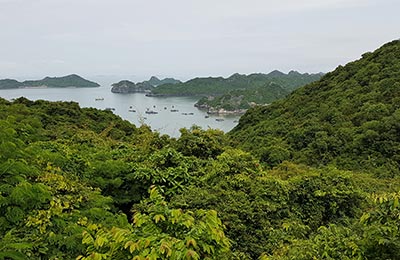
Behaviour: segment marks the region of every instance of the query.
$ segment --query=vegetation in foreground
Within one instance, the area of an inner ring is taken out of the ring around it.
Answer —
[[[288,158],[285,149],[272,149],[267,141],[254,136],[287,140],[279,124],[289,125],[297,121],[296,110],[290,110],[288,104],[302,97],[299,93],[307,92],[303,99],[314,98],[340,85],[338,80],[330,85],[329,81],[343,76],[342,72],[348,72],[349,81],[373,61],[381,72],[365,74],[381,83],[363,85],[363,91],[350,91],[355,101],[369,94],[381,102],[395,98],[399,89],[392,67],[398,68],[397,53],[400,43],[392,42],[360,60],[329,74],[320,81],[299,90],[284,101],[275,103],[269,107],[256,109],[246,114],[237,129],[230,136],[216,130],[182,129],[180,138],[176,139],[153,132],[146,126],[136,127],[107,111],[79,107],[76,103],[39,101],[33,102],[23,98],[10,102],[0,99],[0,255],[1,259],[397,259],[400,251],[399,212],[400,183],[397,172],[385,166],[398,162],[399,141],[390,133],[380,132],[379,143],[374,139],[356,139],[357,131],[348,131],[352,141],[353,153],[347,152],[347,162],[340,151],[329,153],[331,159],[316,164],[313,160],[319,150],[303,150],[302,146],[290,146]],[[361,128],[374,124],[379,128],[391,124],[391,131],[398,131],[399,125],[388,119],[398,114],[391,106],[384,116],[370,117],[377,109],[349,110],[349,118],[357,118]],[[321,141],[317,130],[304,125],[296,129],[307,129],[306,141]],[[272,124],[260,136],[260,124],[268,119]],[[382,86],[382,79],[373,76],[384,72],[389,85]],[[304,102],[298,107],[310,112],[313,103]],[[383,160],[387,163],[365,164],[364,155],[376,162]],[[323,127],[338,121],[325,117]],[[259,153],[258,147],[270,147],[267,153]],[[317,111],[308,115],[319,118],[319,108],[313,108]],[[383,143],[385,151],[392,151],[394,156],[382,153]],[[302,158],[294,156],[305,152]],[[383,56],[386,62],[378,63]],[[377,93],[376,85],[383,90]],[[271,139],[271,144],[277,144],[275,139]],[[241,141],[237,144],[232,136]],[[246,132],[248,140],[243,137]]]

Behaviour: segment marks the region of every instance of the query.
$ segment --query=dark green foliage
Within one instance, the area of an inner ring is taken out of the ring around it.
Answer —
[[[291,72],[287,74],[281,73],[276,73],[276,71],[268,74],[249,74],[251,75],[234,74],[226,79],[221,77],[196,78],[183,83],[173,84],[165,84],[153,90],[153,94],[176,95],[208,95],[223,94],[236,89],[242,89],[255,88],[267,86],[271,83],[274,83],[282,86],[289,91],[318,79],[322,76],[319,74],[301,74],[297,72]]]
[[[82,109],[74,102],[29,101],[23,98],[10,102],[0,98],[0,259],[256,259],[399,259],[400,180],[398,176],[400,117],[398,90],[398,42],[393,42],[326,76],[319,82],[298,90],[287,99],[274,103],[270,106],[254,109],[243,117],[239,126],[230,136],[231,144],[245,148],[248,152],[229,146],[227,136],[218,130],[182,129],[180,138],[176,139],[150,131],[148,126],[136,127],[109,112],[92,109]],[[281,73],[273,71],[272,76],[279,77]],[[304,162],[317,168],[295,162]]]
[[[288,239],[303,238],[315,231],[321,226],[331,223],[342,223],[348,218],[358,217],[360,207],[363,201],[363,196],[352,182],[351,176],[337,170],[329,169],[318,171],[310,169],[301,170],[295,166],[287,164],[281,168],[269,173],[263,173],[257,162],[249,154],[236,150],[228,150],[217,158],[207,169],[202,181],[171,201],[180,207],[216,209],[227,227],[226,233],[228,237],[232,239],[233,248],[239,254],[253,259],[259,256],[264,252],[272,252]]]
[[[254,87],[247,89],[241,89],[229,91],[228,93],[221,96],[213,97],[204,97],[199,100],[196,104],[196,106],[201,107],[206,107],[214,109],[223,109],[231,111],[238,109],[247,109],[256,104],[268,104],[278,99],[286,97],[290,92],[290,91],[279,85],[272,82],[261,87]]]
[[[253,103],[262,104],[267,104],[277,99],[285,97],[289,93],[296,88],[319,79],[322,74],[302,74],[292,71],[286,74],[276,71],[267,74],[252,74],[248,75],[234,74],[228,78],[216,77],[218,78],[196,78],[183,83],[166,84],[152,90],[152,95],[169,96],[204,96],[194,105],[200,108],[216,110],[221,109],[229,110],[246,109],[250,107]]]
[[[290,157],[283,155],[283,159],[288,159],[314,166],[333,164],[345,169],[372,171],[381,176],[391,176],[399,174],[400,163],[399,156],[400,142],[399,135],[400,129],[398,124],[400,117],[399,103],[400,91],[400,41],[395,41],[385,45],[374,52],[363,55],[362,59],[350,63],[327,74],[319,81],[308,85],[295,91],[287,99],[276,102],[266,107],[259,107],[252,109],[242,117],[239,124],[230,134],[239,146],[247,150],[251,150],[267,163],[274,163],[269,156],[268,147],[275,146],[274,140],[280,140],[278,150],[284,150],[290,153]]]
[[[210,130],[203,130],[198,127],[194,126],[190,129],[180,129],[181,137],[177,140],[176,144],[178,151],[187,156],[193,156],[204,159],[210,158],[214,158],[222,153],[227,144],[227,141],[222,131],[218,130],[208,129]]]

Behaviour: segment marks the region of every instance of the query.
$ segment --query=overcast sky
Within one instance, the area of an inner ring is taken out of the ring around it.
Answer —
[[[89,77],[97,75],[131,75],[141,80],[152,75],[177,77],[184,80],[196,76],[227,76],[234,73],[268,72],[275,69],[283,71],[297,70],[301,72],[327,72],[342,64],[358,58],[362,53],[376,49],[384,43],[400,37],[400,0],[394,0],[120,0],[0,0],[0,78],[59,76],[74,73]]]

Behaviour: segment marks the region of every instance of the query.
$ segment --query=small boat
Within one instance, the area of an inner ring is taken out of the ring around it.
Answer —
[[[194,113],[190,112],[192,113],[188,113],[188,115],[194,115]]]
[[[206,114],[205,118],[209,118],[211,116],[207,115]]]
[[[188,115],[188,113],[180,113],[183,115]]]
[[[168,109],[166,108],[168,107],[164,107],[164,110]]]
[[[115,111],[115,108],[109,107],[105,108],[106,111]]]
[[[171,109],[170,112],[179,112],[179,110],[175,109]]]
[[[158,112],[150,110],[144,112],[147,114],[158,114]]]
[[[129,109],[128,112],[135,112],[137,111],[133,109]]]
[[[221,122],[225,120],[221,118],[216,118],[218,119],[214,119],[219,122]]]
[[[95,98],[95,101],[103,101],[105,99],[101,97],[102,98]]]
[[[154,106],[153,104],[153,108],[156,108],[155,104]]]
[[[131,109],[134,107],[132,106],[128,107]]]

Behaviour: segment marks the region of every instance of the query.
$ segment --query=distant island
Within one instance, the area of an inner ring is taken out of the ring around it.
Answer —
[[[146,96],[198,96],[202,98],[194,105],[202,109],[207,109],[209,113],[224,114],[222,113],[231,114],[243,113],[249,108],[254,105],[263,105],[268,104],[277,99],[283,98],[297,88],[318,80],[322,77],[322,73],[313,74],[305,73],[300,73],[296,71],[290,71],[288,74],[275,70],[267,74],[258,73],[247,75],[237,73],[227,78],[217,77],[195,78],[186,82],[171,84],[166,84],[151,89],[151,93]]]
[[[0,80],[0,89],[28,88],[60,88],[73,87],[82,88],[99,87],[99,84],[85,79],[75,74],[65,76],[61,77],[46,77],[41,80],[28,80],[21,82],[14,79],[4,79]]]
[[[146,81],[135,83],[128,80],[123,80],[117,83],[112,84],[112,87],[111,92],[116,93],[124,93],[122,94],[131,93],[150,93],[155,87],[160,86],[166,84],[175,84],[180,83],[182,82],[173,78],[166,78],[161,80],[154,76],[153,76],[147,81]]]

